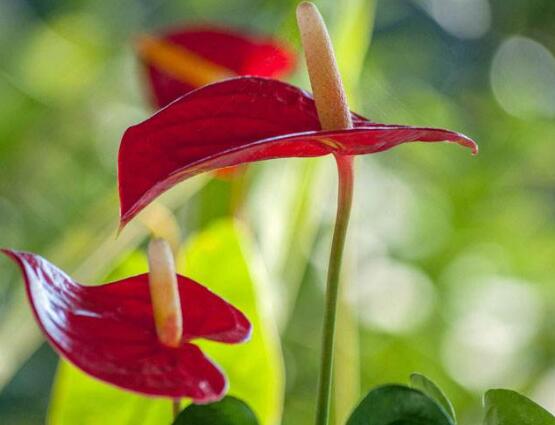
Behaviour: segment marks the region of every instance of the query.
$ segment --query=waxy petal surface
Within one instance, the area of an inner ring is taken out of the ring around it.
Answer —
[[[417,141],[426,142],[450,141],[477,150],[476,144],[464,135],[443,129],[375,124],[353,113],[354,129],[322,132],[312,97],[301,89],[276,80],[253,77],[242,77],[224,81],[200,88],[180,98],[145,121],[126,130],[120,145],[118,171],[121,225],[123,226],[156,197],[177,183],[202,172],[252,162],[277,158],[322,156],[328,154],[351,155],[368,154],[387,150],[402,143]]]
[[[241,312],[197,283],[182,276],[178,277],[179,291],[183,309],[183,342],[179,348],[169,348],[159,343],[156,333],[148,285],[148,275],[144,274],[100,286],[84,286],[75,282],[62,271],[38,255],[10,250],[1,250],[19,265],[23,273],[29,300],[38,323],[49,341],[61,355],[90,375],[125,389],[149,395],[191,398],[197,402],[209,402],[221,398],[226,390],[226,379],[222,372],[206,357],[197,346],[188,342],[194,338],[204,338],[227,343],[241,342],[249,337],[251,330],[250,323]]]
[[[178,49],[175,55],[162,65],[143,56],[142,60],[152,92],[152,102],[155,106],[162,107],[186,93],[200,86],[196,78],[189,78],[173,71],[182,66],[188,66],[195,67],[195,61],[191,54],[208,61],[218,67],[227,71],[229,77],[233,76],[248,75],[278,78],[288,73],[293,69],[295,62],[295,55],[280,43],[272,39],[245,34],[222,28],[189,28],[170,32],[160,38],[161,41],[175,47],[182,49],[184,53],[180,59]]]

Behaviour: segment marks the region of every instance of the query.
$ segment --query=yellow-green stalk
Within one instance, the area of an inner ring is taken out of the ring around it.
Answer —
[[[338,69],[330,39],[324,22],[316,6],[309,2],[302,2],[297,9],[297,20],[305,53],[308,71],[320,123],[323,130],[335,130],[353,128],[352,120],[346,100],[345,92]],[[353,194],[353,157],[336,155],[338,174],[338,200],[336,218],[328,269],[324,323],[322,343],[321,362],[318,390],[316,416],[316,425],[328,425],[329,419],[333,365],[335,332],[341,265]]]

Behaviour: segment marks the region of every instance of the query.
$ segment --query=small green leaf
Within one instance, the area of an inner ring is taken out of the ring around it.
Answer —
[[[555,417],[536,403],[524,396],[514,391],[502,389],[494,389],[489,391],[485,394],[484,401],[486,412],[484,421],[484,425],[551,425],[555,424]]]
[[[205,405],[197,405],[193,404],[189,406],[180,413],[172,425],[204,425],[208,424],[213,425],[258,425],[259,423],[255,415],[246,403],[239,399],[231,396],[228,396],[218,402]]]
[[[106,423],[109,417],[109,424],[118,425],[136,424],[145,425],[162,425],[171,423],[171,400],[161,398],[150,398],[119,389],[88,376],[67,362],[62,361],[58,368],[55,383],[52,392],[48,415],[47,423],[51,425],[94,425]]]
[[[452,404],[441,389],[433,382],[425,376],[418,373],[413,373],[410,377],[410,383],[411,387],[421,391],[429,397],[436,401],[449,415],[453,420],[454,423],[456,423],[456,417],[454,409]]]
[[[346,425],[454,425],[454,421],[437,402],[420,391],[402,385],[387,385],[372,390],[356,408]]]

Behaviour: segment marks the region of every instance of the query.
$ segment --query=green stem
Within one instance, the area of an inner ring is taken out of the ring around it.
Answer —
[[[181,400],[179,399],[175,399],[173,400],[172,401],[172,411],[174,420],[176,419],[179,414],[181,410]]]
[[[343,261],[342,282],[340,287],[337,316],[334,362],[338,367],[333,368],[332,410],[334,419],[333,424],[338,425],[344,425],[349,417],[353,408],[359,400],[360,392],[359,330],[356,316],[352,311],[346,299],[346,291],[348,280],[351,276],[353,270],[344,270],[351,267],[348,248]]]
[[[335,330],[337,307],[342,259],[351,208],[353,192],[353,157],[336,155],[338,174],[338,200],[336,218],[329,263],[327,283],[325,311],[322,345],[321,364],[318,393],[316,421],[316,425],[328,425],[329,419],[334,351]]]

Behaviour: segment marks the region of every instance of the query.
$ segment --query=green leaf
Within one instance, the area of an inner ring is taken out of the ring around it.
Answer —
[[[253,325],[253,333],[250,342],[237,345],[220,344],[207,341],[198,341],[204,352],[222,367],[228,377],[230,385],[229,394],[246,401],[252,408],[262,425],[274,425],[280,423],[284,381],[282,360],[278,336],[273,323],[262,307],[261,293],[264,288],[259,278],[255,281],[252,267],[256,262],[248,248],[247,234],[231,220],[221,220],[192,238],[178,258],[178,269],[181,273],[198,281],[245,313]]]
[[[449,415],[453,420],[454,423],[456,423],[456,417],[454,409],[451,402],[446,396],[442,390],[433,382],[425,376],[418,373],[413,373],[410,377],[410,384],[412,388],[419,390],[429,397],[436,401]]]
[[[311,256],[322,220],[323,212],[321,205],[325,202],[327,191],[318,188],[328,180],[328,173],[321,158],[309,158],[302,161],[286,160],[281,167],[258,166],[256,184],[249,193],[249,225],[257,236],[257,246],[272,284],[272,314],[280,329],[285,329],[292,313],[303,280],[309,267]],[[266,206],[275,199],[280,199],[280,203],[274,203],[272,211],[268,212]]]
[[[356,408],[346,425],[454,425],[453,419],[432,399],[420,391],[402,385],[389,385],[387,386],[379,387],[371,391]]]
[[[489,391],[485,394],[484,401],[486,412],[484,421],[484,425],[551,425],[555,424],[555,417],[536,403],[524,396],[514,391],[502,389],[494,389]]]
[[[257,425],[259,424],[254,413],[245,402],[234,397],[228,396],[218,402],[206,405],[191,405],[182,411],[172,425],[203,425],[207,424],[214,425]]]
[[[171,423],[172,417],[172,404],[170,400],[149,398],[124,391],[90,377],[68,363],[62,361],[58,368],[55,384],[53,388],[47,423],[51,425],[96,425],[109,422],[114,425],[130,425],[134,424],[147,425],[162,425]]]
[[[337,12],[333,21],[332,36],[337,58],[338,65],[340,70],[350,104],[355,110],[358,106],[359,100],[356,93],[367,52],[370,45],[373,32],[377,0],[346,0],[336,3]]]

